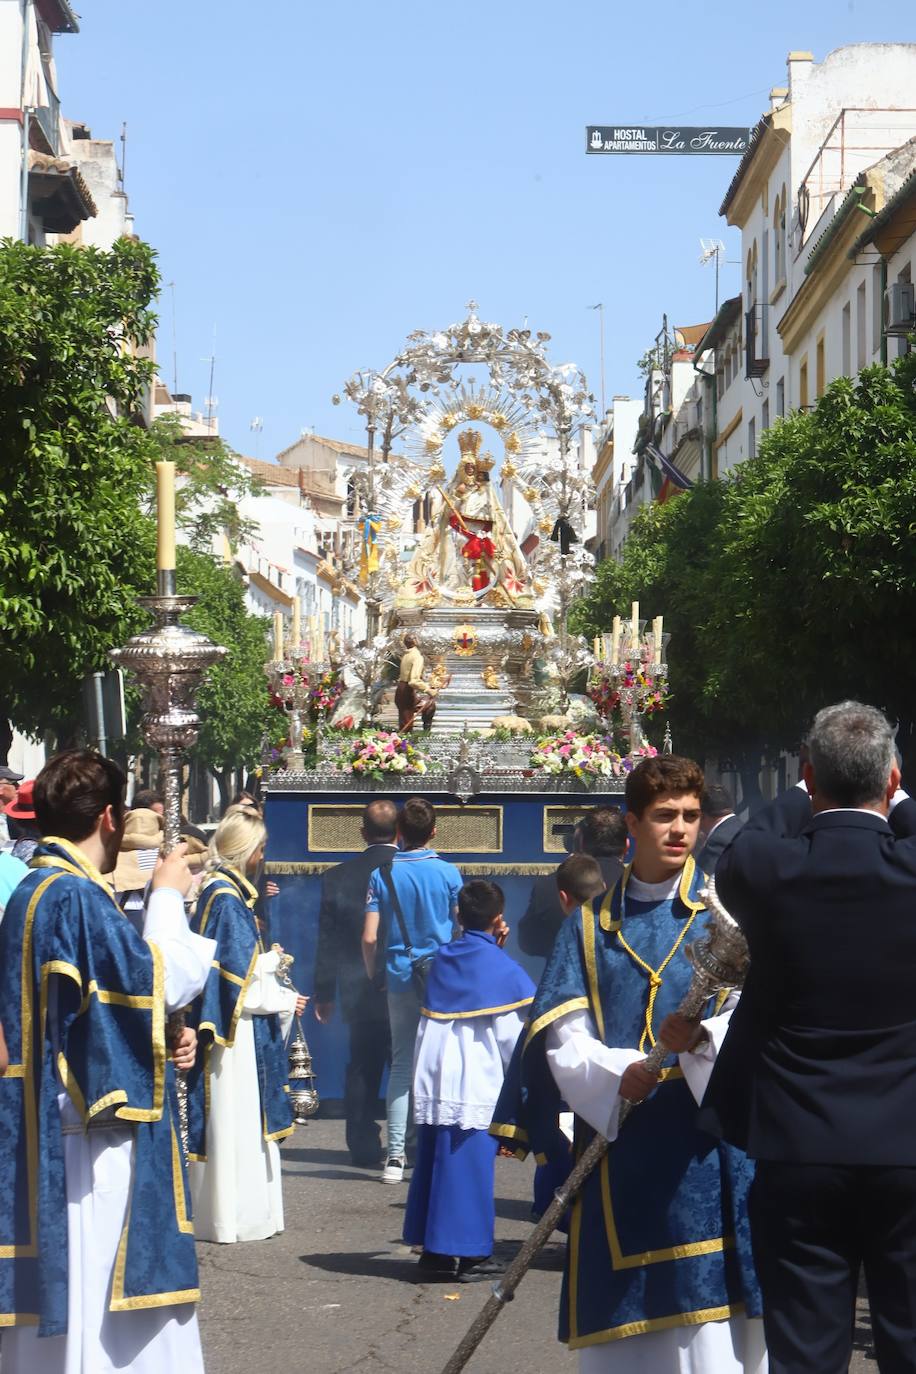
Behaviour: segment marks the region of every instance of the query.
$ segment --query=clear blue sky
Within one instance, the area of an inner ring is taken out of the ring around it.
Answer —
[[[250,0],[81,0],[81,34],[56,40],[63,113],[89,123],[96,137],[115,137],[128,124],[127,186],[139,233],[158,250],[164,282],[175,281],[180,389],[204,401],[215,328],[216,384],[222,433],[237,448],[253,455],[252,416],[264,417],[259,454],[271,457],[306,428],[360,442],[357,414],[329,399],[354,369],[386,366],[412,328],[438,328],[462,317],[472,296],[486,319],[550,331],[554,360],[579,362],[599,392],[597,301],[606,303],[607,394],[637,392],[636,361],[660,327],[662,311],[677,325],[709,319],[713,305],[713,273],[698,266],[699,237],[726,237],[735,258],[737,238],[716,215],[735,159],[585,157],[584,128],[587,123],[658,122],[753,124],[766,107],[769,87],[784,84],[787,51],[810,48],[818,60],[847,42],[915,40],[916,28],[901,0],[774,0],[757,7],[716,0],[622,4],[609,0],[466,0],[459,5],[410,0],[252,4]],[[161,299],[160,357],[163,374],[171,384],[171,303],[167,290]],[[722,296],[738,290],[738,267],[729,266]]]

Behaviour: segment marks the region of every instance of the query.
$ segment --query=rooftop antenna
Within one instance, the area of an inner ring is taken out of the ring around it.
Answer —
[[[213,332],[213,342],[211,355],[201,360],[210,363],[209,374],[209,391],[205,401],[207,407],[206,420],[207,430],[211,428],[213,412],[218,403],[218,399],[213,393],[215,369],[215,351],[216,327],[214,323]]]
[[[603,424],[606,411],[605,388],[605,344],[604,321],[604,303],[599,303],[588,308],[599,312],[600,330],[600,383],[601,405],[601,423]]]
[[[122,193],[126,193],[126,159],[127,137],[127,122],[123,121],[120,139],[122,147],[121,178]]]
[[[700,244],[701,248],[700,265],[705,266],[711,261],[715,260],[715,311],[718,315],[719,305],[719,283],[720,263],[724,258],[726,247],[724,241],[704,238],[700,238]]]
[[[173,370],[173,379],[172,396],[174,397],[178,390],[177,336],[176,313],[175,284],[174,280],[168,283],[171,299]]]
[[[258,460],[260,456],[260,440],[264,425],[263,418],[259,416],[255,416],[250,422],[249,427],[250,431],[254,433],[256,437],[255,441],[256,451],[255,456]]]

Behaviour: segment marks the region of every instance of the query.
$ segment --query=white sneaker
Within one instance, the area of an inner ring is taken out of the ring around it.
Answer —
[[[403,1182],[405,1167],[405,1160],[403,1156],[389,1157],[382,1172],[380,1181],[384,1184],[395,1184]]]

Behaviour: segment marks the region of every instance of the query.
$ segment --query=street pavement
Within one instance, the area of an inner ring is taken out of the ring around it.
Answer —
[[[226,1246],[201,1243],[198,1247],[203,1295],[200,1318],[207,1374],[349,1374],[437,1374],[488,1296],[491,1282],[432,1284],[415,1282],[415,1257],[399,1242],[407,1186],[381,1186],[377,1173],[350,1167],[340,1120],[318,1120],[299,1127],[283,1148],[286,1231],[270,1241]],[[551,1242],[468,1366],[469,1374],[574,1374],[578,1360],[556,1341],[556,1322],[562,1266],[562,1244]],[[497,1160],[497,1254],[509,1258],[528,1231],[533,1163]],[[853,1374],[874,1374],[877,1368],[870,1352],[870,1329],[864,1305],[860,1304]]]

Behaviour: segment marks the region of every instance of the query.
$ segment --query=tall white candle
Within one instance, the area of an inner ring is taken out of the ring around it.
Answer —
[[[282,660],[283,654],[283,617],[282,612],[278,610],[274,613],[273,622],[273,648],[274,660],[278,661]]]
[[[614,615],[612,624],[611,647],[611,663],[617,663],[619,659],[619,651],[621,632],[621,617],[618,615]]]
[[[639,601],[634,601],[631,605],[631,653],[635,655],[638,654],[639,646]]]
[[[174,570],[176,566],[175,509],[175,464],[169,460],[156,463],[157,489],[157,566],[160,571]]]
[[[299,649],[301,641],[301,609],[299,599],[297,595],[293,600],[292,615],[291,646]]]

